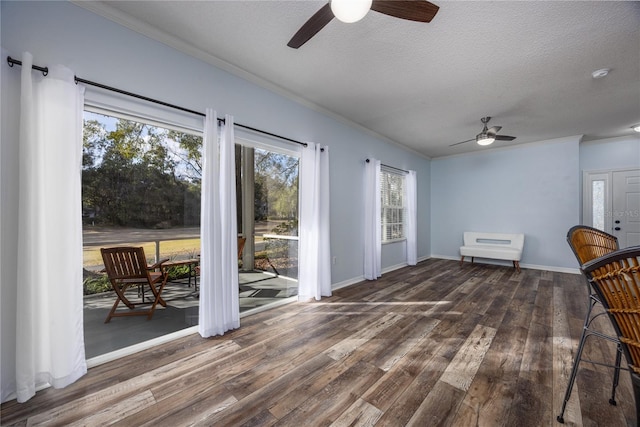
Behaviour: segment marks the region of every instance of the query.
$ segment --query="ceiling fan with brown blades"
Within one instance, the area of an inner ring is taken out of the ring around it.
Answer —
[[[287,44],[291,48],[299,48],[309,40],[323,28],[335,17],[340,20],[347,23],[355,22],[363,18],[370,9],[393,17],[420,22],[430,23],[440,8],[426,0],[331,0],[326,4],[311,17],[298,31]]]
[[[481,132],[477,134],[475,138],[453,144],[449,146],[454,146],[473,141],[476,141],[477,144],[485,146],[491,144],[495,141],[512,141],[517,138],[513,136],[499,135],[496,134],[503,128],[500,126],[494,126],[490,128],[487,127],[488,122],[492,119],[488,116],[482,118],[481,121],[483,124],[483,128]]]

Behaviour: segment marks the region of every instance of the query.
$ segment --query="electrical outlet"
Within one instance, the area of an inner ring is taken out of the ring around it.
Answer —
[[[334,256],[332,258],[332,263],[334,266],[337,262],[337,258],[338,257]]]

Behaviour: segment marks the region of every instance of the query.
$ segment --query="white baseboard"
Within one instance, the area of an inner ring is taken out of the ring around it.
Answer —
[[[337,290],[357,283],[361,282],[365,280],[364,276],[360,276],[353,278],[349,279],[336,283],[332,284],[332,290]]]
[[[578,268],[571,268],[555,266],[547,266],[523,263],[520,263],[520,267],[523,268],[564,273],[573,274],[581,274],[580,269]],[[482,259],[482,262],[475,261],[476,263],[506,266],[512,266],[512,263],[510,261],[506,261],[486,259]],[[460,257],[444,255],[432,254],[431,256],[432,258],[441,259],[460,261]]]
[[[523,268],[526,268],[538,270],[543,270],[562,273],[575,274],[581,274],[580,268],[571,268],[555,266],[545,266],[532,264],[522,263],[519,265]]]
[[[363,275],[332,284],[332,290],[336,290],[358,283],[362,282],[366,280]],[[409,265],[405,263],[401,263],[396,265],[387,267],[383,269],[381,273],[384,274],[407,266]]]
[[[127,347],[87,359],[87,367],[90,368],[136,353],[173,340],[193,334],[198,333],[198,326],[196,325],[162,336]]]
[[[332,290],[336,290],[358,283],[366,280],[363,275],[332,284]],[[407,263],[402,263],[396,265],[387,267],[382,270],[382,274],[388,273],[395,270],[409,266]],[[417,259],[417,263],[427,260],[431,258],[431,256],[425,256]]]

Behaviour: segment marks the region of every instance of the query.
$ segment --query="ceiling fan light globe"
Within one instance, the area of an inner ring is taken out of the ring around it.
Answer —
[[[494,139],[496,138],[485,135],[481,135],[476,138],[477,145],[486,146],[491,144],[496,140]]]
[[[362,19],[370,9],[372,4],[372,0],[331,0],[330,6],[335,17],[339,20],[346,23],[353,23]]]

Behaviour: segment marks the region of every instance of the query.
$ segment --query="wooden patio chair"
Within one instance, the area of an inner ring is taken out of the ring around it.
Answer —
[[[592,323],[596,318],[605,314],[601,312],[592,316],[594,305],[601,303],[597,295],[591,288],[588,282],[586,282],[588,294],[588,306],[578,347],[566,391],[561,411],[557,418],[560,423],[564,422],[563,416],[575,382],[580,362],[583,360],[590,363],[594,363],[607,366],[612,366],[582,358],[582,353],[588,337],[594,336],[614,342],[618,347],[614,368],[615,370],[610,400],[609,404],[616,405],[615,394],[619,381],[621,358],[621,350],[618,338],[604,333],[592,327]],[[586,263],[615,251],[619,249],[617,237],[595,228],[582,225],[578,225],[571,228],[567,234],[567,241],[578,261],[581,267]]]
[[[636,423],[640,426],[640,245],[630,248],[619,250],[586,263],[582,269],[594,291],[603,305],[619,340],[619,344],[628,364],[634,393],[636,410]]]
[[[166,302],[161,298],[161,294],[166,284],[168,275],[161,266],[167,259],[150,266],[147,263],[143,247],[114,247],[112,248],[100,248],[107,275],[116,294],[116,299],[105,321],[106,324],[114,317],[126,316],[147,315],[147,321],[151,319],[158,303],[166,308]],[[130,287],[136,287],[141,301],[134,304],[125,294]],[[148,302],[145,298],[145,286],[151,290],[153,300]],[[127,311],[116,311],[121,301],[129,310]],[[148,310],[135,310],[140,305],[150,305]]]
[[[238,260],[242,260],[242,256],[244,247],[246,242],[246,238],[244,237],[238,237],[237,244],[237,248]]]

